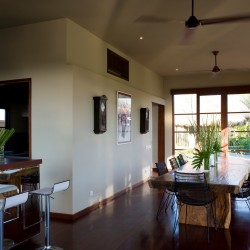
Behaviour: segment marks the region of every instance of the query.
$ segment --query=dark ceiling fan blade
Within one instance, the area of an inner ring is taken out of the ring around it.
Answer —
[[[185,31],[183,36],[179,44],[182,45],[188,45],[192,43],[193,41],[193,39],[195,35],[195,29],[185,28]]]
[[[211,18],[199,20],[200,24],[203,25],[217,24],[224,23],[238,22],[242,21],[246,21],[250,20],[250,12],[249,14],[239,15],[223,17]]]
[[[225,23],[238,22],[242,21],[246,21],[250,20],[250,13],[249,13],[238,15],[229,16],[212,18],[204,19],[199,19],[198,20],[194,14],[194,0],[192,0],[192,4],[191,15],[187,21],[185,22],[185,26],[190,29],[193,29],[200,25],[207,25]]]

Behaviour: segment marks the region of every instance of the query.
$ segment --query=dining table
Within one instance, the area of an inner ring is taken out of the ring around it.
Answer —
[[[192,165],[192,160],[188,162],[174,171],[170,171],[163,175],[155,177],[150,177],[148,181],[150,187],[160,189],[169,189],[173,190],[175,181],[174,172],[176,171],[190,173],[201,172],[205,172],[206,179],[210,189],[214,192],[216,198],[215,202],[216,224],[210,215],[209,218],[209,226],[229,229],[230,225],[231,219],[231,194],[235,194],[239,193],[240,189],[244,182],[244,181],[248,179],[250,171],[250,159],[231,156],[221,156],[215,165],[208,170],[198,169],[194,169]],[[179,223],[184,223],[201,226],[207,226],[206,209],[205,207],[189,206],[187,208],[188,215],[186,220],[186,211],[185,207],[179,210]]]

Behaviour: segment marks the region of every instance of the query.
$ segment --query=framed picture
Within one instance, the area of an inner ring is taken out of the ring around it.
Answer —
[[[118,91],[117,94],[117,143],[120,144],[127,143],[131,142],[131,95],[129,94],[123,93]]]

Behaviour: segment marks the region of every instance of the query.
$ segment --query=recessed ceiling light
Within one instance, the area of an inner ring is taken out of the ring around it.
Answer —
[[[139,39],[142,40],[143,40],[144,37],[142,36],[141,35]]]
[[[174,70],[179,71],[179,69],[177,68]]]

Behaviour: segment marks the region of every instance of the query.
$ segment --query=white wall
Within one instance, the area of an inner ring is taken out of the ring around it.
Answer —
[[[67,20],[67,63],[74,65],[73,75],[74,77],[74,115],[73,122],[74,126],[73,167],[73,177],[74,181],[73,185],[74,195],[73,199],[74,209],[74,213],[114,194],[148,178],[151,174],[152,158],[152,123],[150,123],[150,132],[142,135],[139,131],[140,125],[140,107],[149,107],[152,114],[152,101],[163,104],[166,102],[160,97],[164,96],[163,89],[164,84],[163,79],[151,71],[144,67],[87,31],[69,20]],[[117,120],[117,91],[121,91],[132,95],[132,143],[121,145],[117,145],[117,128],[116,124]],[[123,80],[107,73],[107,48],[111,49],[129,60],[130,76],[129,81]],[[105,94],[108,98],[107,105],[107,132],[103,134],[94,134],[93,129],[93,96],[100,96]]]
[[[50,186],[55,182],[67,179],[72,179],[72,171],[71,167],[72,157],[72,116],[73,105],[72,101],[73,81],[71,66],[65,64],[66,52],[66,29],[65,20],[60,20],[52,21],[2,30],[0,32],[0,51],[2,58],[0,65],[0,81],[4,80],[28,78],[32,78],[32,97],[31,101],[32,107],[32,117],[31,121],[32,137],[32,159],[41,158],[43,162],[40,169],[41,181],[41,186]],[[52,202],[52,208],[59,212],[67,213],[71,213],[72,209],[71,195],[72,189],[62,194],[56,194],[55,202]],[[64,202],[65,198],[69,202]]]
[[[148,95],[119,83],[78,67],[74,67],[74,129],[73,176],[74,181],[73,185],[74,191],[74,212],[79,211],[82,207],[86,207],[98,201],[111,196],[120,191],[137,183],[146,178],[150,175],[152,159],[152,130],[146,134],[140,134],[139,130],[140,126],[139,121],[140,111],[140,107],[146,106],[151,108],[152,102],[152,98]],[[118,90],[132,95],[132,120],[131,133],[132,143],[121,145],[117,145],[116,134],[117,136],[116,115],[116,95]],[[103,134],[94,134],[93,129],[93,96],[99,96],[106,95],[108,99],[107,104],[107,131]],[[89,194],[93,191],[93,196]]]
[[[41,177],[41,186],[51,186],[54,182],[66,179],[71,179],[71,188],[65,192],[56,194],[51,206],[53,212],[73,214],[93,204],[149,177],[152,160],[152,130],[143,136],[139,132],[139,113],[140,107],[149,107],[152,111],[152,102],[165,104],[163,89],[164,84],[162,78],[127,57],[130,62],[130,82],[125,81],[106,73],[106,53],[107,47],[112,48],[95,36],[67,19],[58,20],[12,28],[0,31],[0,51],[2,58],[0,65],[0,80],[32,78],[32,158],[41,158],[43,162],[40,169]],[[132,95],[132,143],[118,146],[116,142],[116,90],[126,92]],[[106,133],[99,135],[93,134],[93,96],[104,94],[108,97],[107,123],[108,129]],[[89,195],[91,190],[94,195]]]
[[[109,44],[106,43],[85,29],[76,24],[69,20],[67,20],[67,63],[79,66],[80,67],[94,72],[99,75],[112,79],[116,82],[122,83],[134,89],[138,89],[142,91],[161,98],[164,98],[164,82],[163,78],[146,68],[141,65],[125,54],[115,48]],[[129,60],[129,81],[124,80],[107,73],[107,48],[112,50],[128,60]]]

